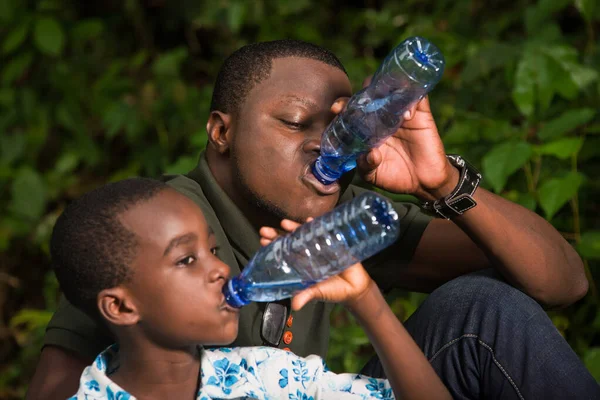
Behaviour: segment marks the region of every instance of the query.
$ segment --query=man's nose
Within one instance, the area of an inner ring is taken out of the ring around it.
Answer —
[[[322,132],[317,132],[319,133],[311,134],[312,135],[304,141],[302,148],[305,153],[315,153],[320,154],[320,152]]]

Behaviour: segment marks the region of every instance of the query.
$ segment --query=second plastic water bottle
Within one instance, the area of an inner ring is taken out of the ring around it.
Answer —
[[[324,132],[321,142],[321,154],[313,165],[312,172],[321,183],[328,185],[339,179],[343,174],[356,166],[356,160],[360,154],[374,147],[381,145],[385,139],[397,131],[403,120],[403,114],[409,107],[428,93],[441,78],[445,64],[443,55],[432,43],[420,37],[413,37],[405,40],[388,55],[372,78],[370,85],[352,96],[343,112],[335,118]]]
[[[241,307],[252,301],[263,302],[284,299],[315,283],[337,274],[352,265],[377,253],[397,240],[400,231],[398,215],[391,204],[386,198],[371,192],[367,192],[302,226],[292,233],[277,239],[267,246],[261,248],[249,262],[240,275],[231,279],[223,289],[227,303],[234,307]]]

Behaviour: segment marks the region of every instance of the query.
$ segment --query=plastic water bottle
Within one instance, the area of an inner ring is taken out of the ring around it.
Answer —
[[[356,166],[356,160],[360,154],[380,145],[399,128],[403,121],[403,114],[412,105],[424,97],[437,83],[441,78],[445,64],[444,57],[437,47],[422,37],[412,37],[405,40],[388,55],[374,75],[369,86],[354,94],[349,101],[344,111],[335,118],[324,132],[321,143],[321,154],[312,167],[313,174],[321,183],[328,185],[340,178],[343,174]]]
[[[399,233],[399,218],[391,203],[386,198],[371,192],[367,192],[339,206],[333,210],[301,226],[292,233],[278,238],[268,245],[261,248],[249,262],[240,275],[231,279],[223,288],[226,300],[232,307],[241,307],[253,301],[258,302],[274,301],[290,297],[295,293],[315,283],[337,274],[350,266],[375,254],[397,240]]]

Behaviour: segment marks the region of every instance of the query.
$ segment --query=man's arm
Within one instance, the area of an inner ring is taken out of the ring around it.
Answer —
[[[34,399],[62,400],[76,394],[80,377],[85,367],[91,364],[97,355],[114,341],[106,327],[93,320],[69,303],[62,295],[58,307],[48,325],[44,339],[44,346],[33,378],[28,388],[27,399]]]
[[[93,360],[55,346],[46,346],[42,351],[36,370],[28,389],[26,396],[26,400],[64,400],[72,396],[77,392],[79,384],[79,379],[85,367],[91,364]]]
[[[582,297],[587,292],[587,281],[581,259],[565,239],[545,220],[533,212],[480,188],[474,194],[477,206],[454,218],[452,222],[435,220],[427,227],[417,248],[410,266],[406,271],[399,271],[407,280],[412,277],[416,289],[433,288],[437,284],[466,272],[491,266],[497,268],[510,282],[547,307],[558,307],[567,305]],[[372,150],[359,159],[359,169],[365,180],[385,190],[396,193],[409,193],[422,200],[433,201],[448,195],[457,185],[459,178],[458,170],[447,160],[444,148],[429,106],[429,101],[425,97],[414,109],[407,113],[400,129],[379,148]]]
[[[448,280],[465,273],[492,266],[499,270],[509,282],[549,308],[566,306],[586,295],[588,284],[581,258],[574,249],[559,233],[554,227],[538,215],[501,197],[479,188],[473,197],[479,205],[451,221],[440,219],[433,220],[426,229],[406,273],[416,282],[425,282],[421,290],[430,290]]]

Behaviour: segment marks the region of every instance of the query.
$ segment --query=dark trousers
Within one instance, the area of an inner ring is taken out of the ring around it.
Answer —
[[[554,326],[544,310],[531,298],[508,284],[494,270],[485,270],[457,278],[436,289],[407,321],[405,325],[455,399],[579,399],[600,399],[600,387],[565,340]],[[360,373],[376,377],[386,377],[379,361],[375,356]]]

